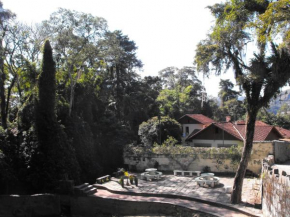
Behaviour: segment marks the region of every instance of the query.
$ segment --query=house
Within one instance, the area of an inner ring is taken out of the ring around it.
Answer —
[[[234,145],[242,145],[245,139],[245,135],[246,127],[245,121],[240,121],[232,122],[228,115],[225,122],[216,122],[209,118],[203,115],[199,114],[188,114],[183,116],[179,119],[179,123],[181,123],[183,131],[183,143],[195,147],[230,147]],[[282,128],[269,125],[261,121],[256,121],[255,126],[254,138],[254,142],[261,142],[277,140],[286,138],[290,138],[290,131]]]
[[[179,122],[182,126],[182,131],[183,137],[186,137],[194,132],[194,131],[197,132],[202,129],[206,126],[210,124],[215,122],[214,120],[205,116],[201,114],[187,114],[183,116],[178,120]]]

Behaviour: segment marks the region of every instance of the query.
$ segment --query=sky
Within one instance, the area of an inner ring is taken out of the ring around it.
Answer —
[[[9,9],[17,15],[17,19],[28,24],[39,23],[44,20],[49,19],[50,14],[54,12],[60,7],[92,14],[94,16],[102,17],[106,19],[108,23],[109,30],[120,30],[132,40],[135,42],[138,47],[137,55],[144,65],[140,74],[142,77],[151,75],[152,76],[158,75],[158,71],[171,66],[181,68],[185,66],[193,66],[195,51],[197,44],[205,38],[211,27],[214,23],[214,19],[209,10],[206,6],[222,2],[222,0],[83,0],[79,1],[71,0],[52,0],[48,1],[34,0],[2,0],[5,9]],[[201,72],[198,76],[206,88],[208,95],[217,97],[220,79],[231,79],[234,84],[233,72],[229,71],[221,76],[210,75],[209,79],[203,77]]]

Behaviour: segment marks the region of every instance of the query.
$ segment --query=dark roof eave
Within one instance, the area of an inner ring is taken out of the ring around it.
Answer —
[[[238,140],[243,142],[244,140],[240,138],[239,138],[226,130],[223,128],[222,128],[216,124],[215,123],[211,123],[211,124],[202,129],[193,135],[187,136],[189,137],[184,140],[187,141],[191,141],[193,138],[194,137],[205,130],[206,129],[212,125],[213,125],[219,128],[220,129],[224,130],[226,132],[234,137]]]

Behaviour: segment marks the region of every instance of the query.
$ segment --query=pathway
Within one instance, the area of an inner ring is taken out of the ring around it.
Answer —
[[[249,215],[247,215],[240,213],[227,209],[221,207],[217,207],[206,204],[188,200],[181,199],[177,199],[161,197],[148,197],[138,196],[126,195],[110,193],[109,191],[100,189],[94,196],[97,197],[108,198],[117,200],[134,201],[143,201],[161,203],[167,203],[184,207],[197,211],[206,213],[217,216],[228,217],[245,217]]]
[[[117,179],[114,179],[110,182],[106,183],[98,187],[104,187],[116,193],[130,194],[148,194],[151,196],[156,194],[158,198],[164,196],[169,195],[201,199],[202,200],[224,204],[238,209],[247,211],[247,212],[260,217],[262,213],[260,209],[256,209],[252,207],[246,206],[244,205],[249,204],[260,203],[258,192],[259,194],[259,186],[254,179],[244,179],[243,194],[242,196],[244,204],[240,205],[234,205],[230,204],[230,194],[225,192],[224,186],[233,186],[233,178],[225,177],[220,177],[220,182],[221,184],[214,188],[209,188],[199,187],[194,181],[194,177],[185,177],[169,175],[164,175],[162,179],[158,181],[149,181],[139,180],[138,188],[134,185],[125,186],[125,188],[121,187]],[[164,200],[168,200],[170,198],[164,198]],[[133,197],[127,195],[128,198]],[[98,196],[98,193],[94,195]]]

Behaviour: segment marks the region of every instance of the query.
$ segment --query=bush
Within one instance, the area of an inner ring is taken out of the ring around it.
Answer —
[[[181,140],[181,126],[177,121],[166,116],[160,118],[160,125],[158,117],[154,117],[150,119],[146,122],[143,122],[139,127],[139,131],[138,133],[140,137],[143,144],[150,147],[155,143],[159,143],[159,137],[161,132],[161,143],[163,143],[168,137],[172,137],[178,141],[179,143]]]

